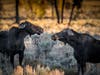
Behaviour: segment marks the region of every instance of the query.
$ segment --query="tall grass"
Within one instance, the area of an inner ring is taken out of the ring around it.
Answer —
[[[64,75],[64,71],[63,71],[56,69],[52,70],[48,67],[46,67],[38,65],[37,66],[36,68],[32,68],[32,66],[27,65],[24,69],[20,66],[17,66],[17,68],[15,68],[13,74],[11,75],[24,75],[22,74],[27,75]]]

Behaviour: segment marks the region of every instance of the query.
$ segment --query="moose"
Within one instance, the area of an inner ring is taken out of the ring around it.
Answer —
[[[34,34],[39,34],[39,36],[42,32],[43,34],[43,29],[41,27],[34,25],[31,23],[27,21],[24,22],[19,25],[19,27],[13,27],[10,29],[8,30],[10,31],[1,31],[0,34],[0,52],[10,57],[10,61],[13,67],[14,67],[14,56],[17,54],[19,54],[19,64],[22,65],[22,61],[24,56],[24,50],[25,48],[24,39],[27,35],[31,35],[30,36]]]
[[[67,43],[74,48],[74,56],[77,61],[78,75],[82,74],[83,75],[84,75],[84,73],[86,70],[86,64],[87,62],[94,63],[100,63],[100,40],[95,39],[94,37],[86,33],[79,33],[75,31],[72,29],[66,28],[68,29],[65,29],[60,32],[53,34],[52,37],[53,40],[59,40],[65,43],[63,44],[66,44]]]

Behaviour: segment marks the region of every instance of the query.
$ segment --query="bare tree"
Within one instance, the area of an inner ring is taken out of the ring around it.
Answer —
[[[52,15],[52,19],[54,19],[54,1],[51,1],[50,3],[52,7],[52,13],[51,11]]]
[[[77,12],[75,18],[79,15],[79,12],[82,6],[82,4],[83,0],[73,0],[72,8],[69,20],[68,25],[70,25],[73,15],[75,7],[77,8]]]
[[[1,0],[0,1],[0,12],[2,9],[2,5]]]
[[[65,0],[63,0],[62,4],[61,15],[61,23],[63,23],[63,18],[64,10]]]
[[[65,0],[61,0],[63,1],[60,3],[62,3],[60,7],[61,7],[61,11],[60,8],[59,10],[58,3],[59,5],[58,0],[55,0],[55,4],[54,2],[55,6],[55,7],[57,18],[57,22],[59,23],[63,23],[63,18],[64,10]]]
[[[58,7],[58,0],[54,0],[54,5],[57,17],[57,23],[60,23],[60,19]]]
[[[19,0],[16,0],[16,10],[15,8],[16,12],[16,23],[20,24],[19,23],[19,7],[18,9],[19,4]]]
[[[2,5],[1,0],[0,1],[0,17],[1,17]]]

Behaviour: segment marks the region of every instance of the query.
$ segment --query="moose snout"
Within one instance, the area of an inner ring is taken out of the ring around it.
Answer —
[[[56,35],[52,35],[51,39],[55,41],[60,39],[58,37],[57,35]]]

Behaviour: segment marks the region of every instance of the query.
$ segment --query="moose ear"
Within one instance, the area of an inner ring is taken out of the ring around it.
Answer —
[[[19,26],[20,29],[22,29],[26,27],[26,24],[25,23],[21,23]]]
[[[74,34],[75,33],[71,30],[68,30],[68,35],[73,36]]]

